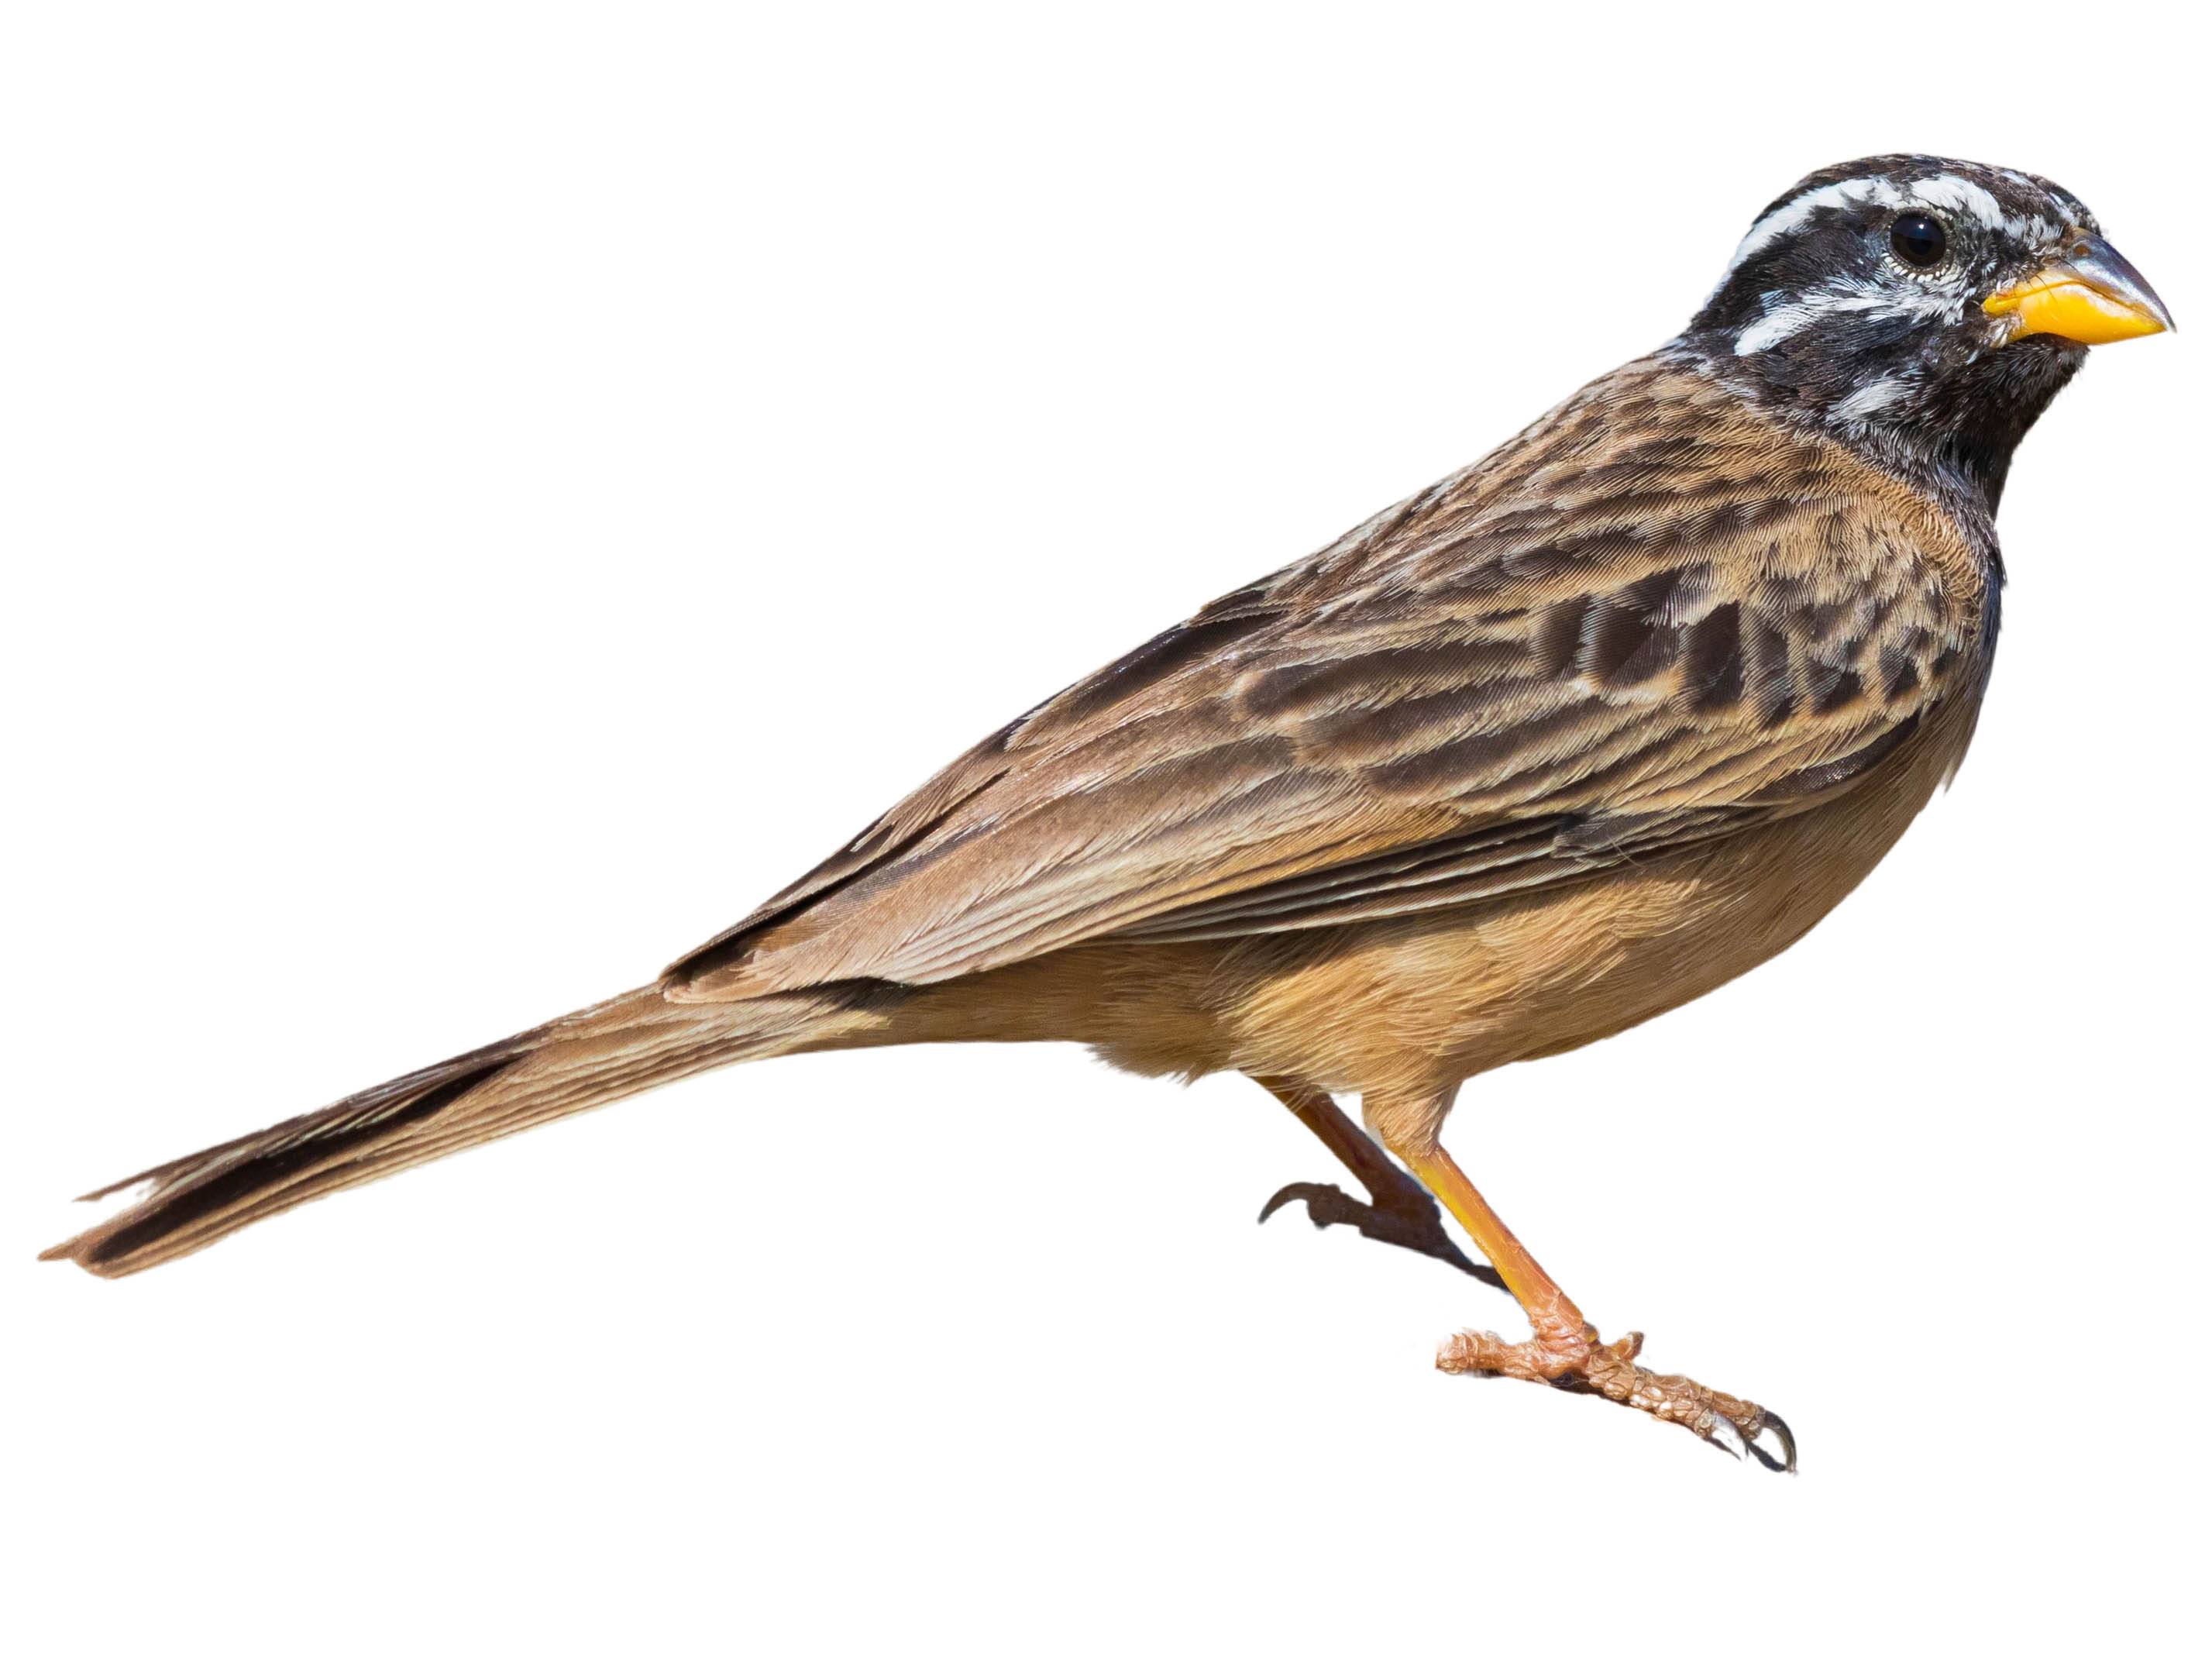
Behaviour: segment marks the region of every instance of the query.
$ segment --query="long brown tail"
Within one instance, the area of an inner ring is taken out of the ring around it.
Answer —
[[[67,1259],[104,1278],[126,1275],[201,1249],[253,1222],[319,1197],[720,1065],[866,1040],[884,1023],[869,987],[832,988],[733,1004],[673,1004],[650,986],[577,1012],[500,1042],[389,1081],[321,1109],[150,1170],[86,1195],[94,1200],[147,1181],[153,1188],[132,1206],[43,1254],[42,1260]]]

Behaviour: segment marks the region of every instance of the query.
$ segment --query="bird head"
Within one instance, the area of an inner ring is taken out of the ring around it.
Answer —
[[[2017,171],[1922,155],[1888,155],[1842,164],[1809,175],[1760,214],[1682,341],[1717,373],[1766,404],[1880,450],[1919,454],[1964,474],[1995,504],[2013,448],[2094,345],[2171,329],[2172,317],[2142,276],[2104,239],[2095,217],[2076,197],[2048,180]]]

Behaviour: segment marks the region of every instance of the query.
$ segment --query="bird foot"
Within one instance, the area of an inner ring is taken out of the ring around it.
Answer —
[[[1577,1331],[1541,1331],[1531,1340],[1512,1343],[1487,1332],[1464,1332],[1446,1340],[1439,1347],[1436,1365],[1447,1372],[1486,1374],[1517,1378],[1595,1395],[1681,1425],[1739,1458],[1747,1454],[1769,1470],[1795,1472],[1797,1464],[1794,1436],[1783,1419],[1755,1404],[1705,1387],[1683,1376],[1656,1373],[1635,1363],[1643,1344],[1642,1334],[1634,1332],[1611,1344],[1601,1343],[1595,1328],[1584,1325]],[[1776,1449],[1771,1452],[1763,1442],[1771,1437]]]
[[[1258,1217],[1262,1224],[1287,1204],[1303,1200],[1316,1229],[1348,1224],[1366,1237],[1431,1256],[1500,1289],[1505,1288],[1494,1269],[1472,1261],[1446,1233],[1437,1203],[1423,1188],[1407,1177],[1401,1187],[1384,1186],[1370,1203],[1358,1201],[1333,1184],[1303,1182],[1285,1186],[1269,1199]]]

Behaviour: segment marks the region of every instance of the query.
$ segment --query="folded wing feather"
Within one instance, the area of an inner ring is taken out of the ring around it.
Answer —
[[[1759,427],[1697,378],[1654,359],[1601,380],[1483,463],[1389,512],[1312,558],[1222,600],[1026,714],[956,762],[808,876],[669,971],[672,995],[716,1000],[858,977],[929,983],[1101,938],[1195,939],[1323,926],[1490,898],[1735,831],[1844,790],[1911,737],[1925,709],[1978,670],[1978,601],[1946,589],[1924,545],[1930,526],[1864,495],[1865,465],[1819,441]]]

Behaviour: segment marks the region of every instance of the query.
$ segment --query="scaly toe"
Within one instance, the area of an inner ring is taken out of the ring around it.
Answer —
[[[1636,1363],[1644,1342],[1640,1333],[1632,1333],[1609,1344],[1598,1341],[1595,1332],[1585,1326],[1578,1340],[1572,1332],[1553,1331],[1549,1340],[1507,1341],[1492,1333],[1465,1331],[1446,1339],[1438,1348],[1436,1364],[1445,1372],[1486,1374],[1547,1383],[1565,1390],[1592,1394],[1681,1426],[1741,1461],[1754,1461],[1767,1469],[1794,1473],[1797,1463],[1794,1437],[1784,1419],[1751,1402],[1705,1387],[1686,1376],[1656,1372]]]

